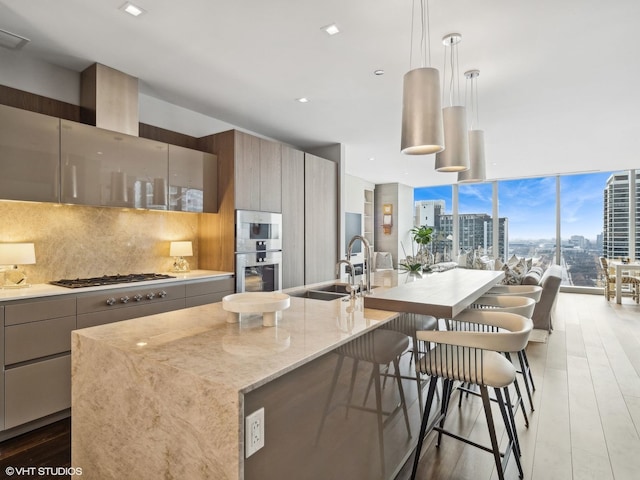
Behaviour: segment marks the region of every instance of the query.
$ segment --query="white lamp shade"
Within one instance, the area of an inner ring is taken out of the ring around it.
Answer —
[[[402,153],[412,155],[423,155],[436,153],[442,151],[444,147],[442,114],[441,105],[440,78],[438,69],[428,67],[412,69],[404,75],[401,145]]]
[[[170,256],[176,257],[193,256],[192,243],[191,241],[179,241],[175,242],[171,242],[170,247]]]
[[[451,106],[443,109],[444,134],[445,142],[445,150],[436,155],[435,169],[440,172],[458,172],[467,170],[470,166],[469,161],[468,133],[466,125],[466,108],[462,106]]]
[[[36,264],[34,244],[32,243],[7,243],[5,244],[0,244],[0,265],[17,265]]]
[[[463,183],[480,182],[486,180],[486,167],[484,141],[484,130],[471,130],[468,132],[469,146],[469,155],[470,167],[468,170],[458,173],[458,182]]]

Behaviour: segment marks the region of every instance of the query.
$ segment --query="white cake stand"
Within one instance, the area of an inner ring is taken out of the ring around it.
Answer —
[[[290,296],[286,294],[275,292],[244,292],[225,296],[222,300],[222,308],[228,312],[227,318],[227,322],[232,323],[236,323],[242,320],[241,314],[262,314],[263,320],[263,326],[275,326],[282,310],[290,307]]]

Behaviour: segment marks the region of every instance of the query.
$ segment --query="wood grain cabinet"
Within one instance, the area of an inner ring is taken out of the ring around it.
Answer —
[[[217,157],[212,154],[169,144],[168,148],[169,156],[169,196],[168,200],[169,210],[174,211],[206,213],[214,213],[218,212],[217,183]]]
[[[338,237],[338,169],[336,163],[305,152],[305,239],[304,243],[305,257],[305,285],[335,279],[335,268],[338,257],[337,241]]]
[[[282,145],[282,221],[283,225],[282,240],[283,257],[282,264],[282,289],[304,285],[304,240],[305,236],[304,179],[304,152]]]
[[[234,176],[235,194],[235,209],[266,211],[280,213],[281,209],[281,197],[282,193],[281,180],[281,144],[263,139],[241,132],[235,131],[235,172]]]
[[[47,202],[59,202],[60,169],[59,160],[59,135],[60,119],[7,106],[0,105],[0,199]]]
[[[100,206],[122,207],[167,210],[168,144],[119,133],[61,119],[60,149],[61,177],[61,201],[65,203]]]

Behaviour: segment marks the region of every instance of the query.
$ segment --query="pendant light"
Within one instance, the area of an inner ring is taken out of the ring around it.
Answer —
[[[408,155],[423,155],[436,153],[444,150],[442,115],[440,97],[440,78],[439,71],[431,66],[430,38],[429,25],[428,0],[420,0],[421,10],[421,60],[422,66],[411,70],[411,64],[413,53],[413,29],[415,4],[414,0],[412,10],[411,42],[410,55],[410,71],[404,74],[401,145],[401,152]],[[427,64],[427,50],[428,52],[428,67]]]
[[[469,163],[468,137],[466,123],[466,110],[464,106],[459,105],[460,101],[458,73],[457,46],[462,37],[460,33],[452,33],[442,38],[445,46],[445,66],[444,70],[445,84],[447,80],[446,69],[447,59],[449,55],[451,70],[451,79],[448,83],[449,96],[449,106],[443,109],[443,115],[445,150],[436,155],[435,169],[440,172],[458,172],[468,170]],[[446,86],[443,90],[443,104],[445,95]],[[450,51],[447,56],[447,47]]]
[[[470,129],[468,133],[470,166],[469,170],[458,173],[458,182],[462,183],[481,182],[486,180],[486,170],[484,140],[484,131],[479,128],[479,115],[477,85],[477,79],[480,73],[479,70],[469,70],[463,74],[467,80],[466,84],[470,86],[469,102],[464,102],[471,107],[470,118],[471,118]],[[467,97],[465,88],[465,98]]]

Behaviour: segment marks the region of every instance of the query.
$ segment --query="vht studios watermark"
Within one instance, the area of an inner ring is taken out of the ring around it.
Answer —
[[[33,466],[29,467],[19,467],[7,466],[5,469],[5,473],[8,477],[17,476],[47,475],[52,476],[82,476],[82,468],[78,467],[61,467],[47,466],[37,467]]]

